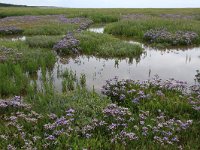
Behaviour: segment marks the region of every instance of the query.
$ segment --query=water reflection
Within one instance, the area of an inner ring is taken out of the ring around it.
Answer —
[[[97,27],[99,28],[95,27],[97,28],[94,27],[92,28],[90,28],[87,30],[92,32],[99,33],[103,33],[104,31],[104,27]]]
[[[92,56],[86,56],[84,55],[73,58],[61,58],[59,57],[57,62],[54,67],[53,72],[53,79],[54,85],[57,91],[62,91],[62,80],[59,75],[67,69],[71,70],[75,72],[79,79],[81,74],[86,74],[86,82],[88,89],[93,89],[93,86],[97,92],[100,92],[101,87],[104,85],[106,80],[117,76],[121,79],[146,80],[151,79],[154,75],[159,74],[160,78],[165,79],[174,78],[178,80],[187,81],[191,85],[196,84],[194,79],[196,74],[196,70],[200,69],[200,61],[199,56],[200,52],[200,48],[190,48],[182,50],[178,49],[163,50],[159,50],[142,45],[145,51],[138,59],[132,58],[118,59],[114,58],[110,59],[103,58],[99,58]],[[102,33],[104,29],[93,28],[88,31]],[[134,41],[128,40],[127,42],[136,44]],[[38,76],[40,79],[41,71],[39,71]],[[40,82],[38,79],[38,83]]]
[[[18,41],[25,41],[26,40],[26,36],[4,36],[6,37],[2,37],[1,40],[5,40]]]
[[[62,80],[59,76],[60,72],[64,72],[67,68],[75,72],[78,78],[79,78],[82,72],[86,75],[87,85],[89,89],[95,88],[99,92],[103,84],[105,84],[105,80],[118,76],[121,80],[122,79],[145,80],[150,79],[157,73],[162,79],[166,79],[173,78],[184,81],[187,81],[190,85],[195,84],[194,78],[196,74],[196,70],[200,68],[200,60],[198,56],[200,52],[200,48],[195,48],[182,51],[178,50],[168,51],[161,51],[155,50],[151,48],[146,48],[145,51],[146,53],[143,54],[138,62],[134,59],[108,59],[85,56],[85,55],[74,58],[59,58],[53,69],[53,74],[54,84],[57,91],[62,91]],[[42,76],[40,71],[38,76]]]
[[[14,37],[10,40],[15,41],[25,41],[26,40],[26,36],[22,36],[20,37]]]

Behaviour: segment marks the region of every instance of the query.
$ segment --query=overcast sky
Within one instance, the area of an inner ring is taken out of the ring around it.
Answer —
[[[1,3],[20,4],[26,5],[43,6],[53,6],[64,7],[83,8],[186,8],[191,7],[200,8],[200,0],[0,0]]]

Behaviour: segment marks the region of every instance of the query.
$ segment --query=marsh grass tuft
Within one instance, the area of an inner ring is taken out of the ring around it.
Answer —
[[[87,54],[99,56],[108,57],[136,57],[142,54],[143,50],[140,45],[136,45],[124,42],[125,41],[120,41],[120,40],[112,36],[107,34],[103,34],[87,32],[84,32],[80,34],[75,35],[80,42],[80,48],[82,49],[82,53]]]
[[[57,23],[52,23],[48,24],[43,24],[36,26],[31,27],[33,28],[29,28],[25,29],[24,34],[25,35],[65,35],[67,32],[72,31],[78,29],[78,25],[71,24]]]
[[[18,94],[22,95],[26,93],[26,89],[28,86],[28,79],[24,72],[23,71],[20,65],[16,65],[11,63],[6,63],[4,64],[0,64],[0,71],[1,69],[0,78],[0,97],[6,97],[10,95],[14,95]]]
[[[27,45],[28,43],[29,47],[30,47],[37,48],[35,47],[44,48],[53,48],[54,44],[55,44],[63,37],[61,36],[33,36],[31,37],[27,37],[26,42]]]

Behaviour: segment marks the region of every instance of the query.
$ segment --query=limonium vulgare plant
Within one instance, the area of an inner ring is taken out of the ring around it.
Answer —
[[[189,108],[189,104],[191,104],[192,99],[197,102],[193,103],[193,104],[197,104],[192,108],[198,109],[200,92],[199,91],[199,85],[189,86],[189,88],[186,82],[185,82],[173,79],[166,80],[164,81],[157,76],[154,77],[153,80],[143,81],[124,80],[119,81],[117,77],[106,81],[106,85],[104,85],[101,92],[111,98],[112,102],[116,102],[118,105],[128,107],[137,112],[141,106],[144,106],[144,104],[149,105],[153,105],[153,102],[159,103],[159,105],[162,105],[162,109],[167,108],[172,109],[170,105],[173,103],[177,105],[177,107],[182,107],[184,102],[188,102],[188,98],[189,99],[188,110]],[[176,101],[172,99],[176,96]],[[151,107],[156,107],[157,105],[153,106]]]
[[[172,33],[168,31],[165,29],[150,29],[152,30],[148,30],[144,35],[144,39],[149,42],[152,43],[168,43],[174,45],[189,45],[196,44],[194,43],[198,40],[199,36],[197,33],[190,31],[178,31],[174,33]]]
[[[169,118],[160,110],[158,110],[158,115],[154,116],[148,111],[144,111],[140,110],[138,114],[132,114],[128,108],[122,107],[115,104],[110,104],[102,111],[103,115],[103,119],[94,119],[91,124],[85,126],[82,131],[84,136],[87,138],[98,137],[99,133],[105,138],[109,140],[114,144],[119,143],[125,145],[132,143],[136,145],[141,141],[146,140],[153,141],[158,144],[165,145],[167,144],[172,145],[176,144],[178,146],[180,142],[178,135],[181,132],[183,132],[192,125],[192,120],[181,121],[181,120],[173,118]]]

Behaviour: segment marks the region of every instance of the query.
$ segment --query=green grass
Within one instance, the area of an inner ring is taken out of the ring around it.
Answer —
[[[17,63],[19,63],[23,69],[23,70],[31,73],[36,72],[39,68],[40,66],[45,65],[45,66],[51,68],[53,65],[54,67],[55,60],[56,62],[55,54],[51,49],[39,48],[36,47],[32,48],[27,45],[25,41],[17,41],[1,40],[0,42],[1,46],[8,48],[12,48],[13,50],[12,54],[13,53],[20,53],[21,55],[20,59],[18,59]],[[8,53],[8,62],[12,62],[12,58],[11,60]],[[47,45],[45,46],[49,47],[49,45]],[[42,45],[44,46],[46,44]]]
[[[44,66],[46,68],[51,68],[55,65],[56,57],[52,50],[47,49],[35,48],[31,48],[23,41],[16,41],[2,40],[1,39],[0,44],[3,48],[4,47],[12,49],[7,53],[1,52],[0,54],[6,57],[7,58],[5,62],[0,64],[1,71],[0,75],[1,77],[0,82],[0,97],[6,97],[19,94],[22,95],[26,94],[30,79],[29,75],[26,73],[31,74],[35,73],[41,68],[39,67]]]
[[[26,75],[23,72],[22,67],[21,69],[20,65],[14,65],[10,63],[6,63],[8,64],[0,64],[0,71],[1,69],[0,77],[0,97],[4,97],[10,95],[17,95],[15,94],[21,95],[25,94],[27,86],[28,86],[28,79]]]
[[[51,8],[45,9],[47,8],[29,7],[1,7],[0,13],[0,17],[14,16],[33,15],[49,15],[60,14],[64,14],[67,16],[72,17],[76,16],[77,17],[87,17],[93,19],[96,23],[105,22],[111,22],[116,21],[122,16],[120,15],[133,14],[146,14],[154,16],[158,16],[161,14],[172,14],[195,15],[197,19],[199,15],[200,17],[200,10],[199,8],[193,9],[195,8],[189,9],[190,8],[180,9],[127,9],[123,8],[119,9],[120,8],[108,9],[85,9],[65,8]]]
[[[199,28],[200,22],[196,21],[180,20],[167,19],[163,19],[155,17],[151,17],[153,18],[144,19],[130,20],[121,21],[113,23],[106,25],[105,29],[105,33],[110,33],[108,34],[123,36],[127,37],[131,37],[142,42],[145,42],[144,35],[148,30],[153,29],[165,28],[168,31],[172,33],[174,33],[177,31],[191,31],[196,32],[199,36],[200,34],[200,30]],[[200,43],[200,39],[196,42],[199,44]]]
[[[35,26],[33,26],[30,28],[26,28],[24,32],[24,35],[65,35],[67,32],[72,31],[78,29],[78,25],[66,24],[56,23],[52,23],[50,24],[43,24]]]
[[[165,14],[181,14],[196,15],[200,14],[200,9],[198,8],[192,8],[172,9],[139,9],[123,8],[103,9],[86,9],[66,8],[48,8],[50,9],[35,7],[22,7],[24,8],[18,7],[9,8],[5,7],[1,7],[0,13],[1,15],[1,17],[12,16],[34,15],[40,15],[57,14],[76,15],[90,14],[92,15],[95,13],[97,13],[101,15],[104,14],[114,15],[127,14],[135,13],[140,14],[148,14],[152,15]]]
[[[79,41],[80,39],[80,46],[82,50],[82,53],[92,55],[107,57],[136,57],[140,55],[142,53],[143,49],[139,45],[135,45],[128,43],[127,43],[107,34],[103,34],[87,32],[82,32],[84,33],[78,34],[76,36]]]
[[[37,16],[38,17],[37,19],[33,19],[15,18],[10,20],[4,21],[0,25],[0,27],[13,26],[14,26],[24,31],[18,34],[29,35],[64,35],[68,32],[70,31],[74,31],[78,29],[80,24],[76,24],[64,23],[60,21],[59,21],[58,17],[54,16],[45,16],[41,17],[41,18]],[[2,35],[0,35],[0,36],[4,36]]]
[[[94,11],[90,11],[86,12],[76,12],[78,13],[67,15],[70,17],[83,17],[88,18],[94,21],[94,23],[104,23],[115,22],[119,20],[120,18],[120,16],[116,14],[110,14],[99,12],[98,11],[94,13]]]
[[[200,30],[198,27],[200,23],[197,21],[178,20],[166,19],[162,19],[154,17],[147,19],[138,19],[134,21],[133,20],[127,21],[129,20],[124,21],[120,21],[115,23],[109,24],[105,27],[105,32],[108,33],[115,35],[119,35],[133,37],[137,38],[142,39],[145,32],[151,29],[161,28],[165,28],[171,32],[182,31],[193,31],[199,34],[200,34]]]
[[[30,46],[28,47],[32,47],[35,48],[33,47],[46,48],[53,48],[54,44],[55,44],[60,40],[62,39],[62,36],[34,36],[30,37],[27,37],[26,40],[26,44]]]

